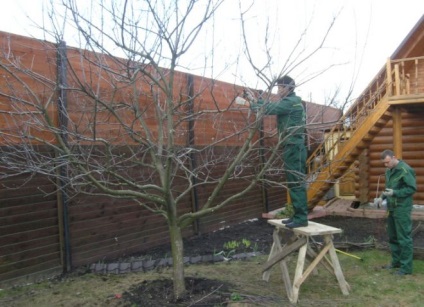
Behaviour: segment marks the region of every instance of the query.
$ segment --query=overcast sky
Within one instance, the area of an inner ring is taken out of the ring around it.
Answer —
[[[262,43],[265,37],[266,25],[270,26],[271,49],[275,59],[269,74],[278,74],[292,51],[301,58],[319,45],[334,18],[335,22],[322,49],[313,57],[289,72],[299,83],[305,82],[296,91],[304,99],[324,103],[327,97],[332,95],[336,88],[341,88],[340,100],[343,100],[353,80],[355,80],[354,95],[358,95],[384,65],[386,60],[395,50],[424,13],[424,0],[290,0],[263,0],[259,1],[243,0],[243,5],[250,6],[253,2],[253,6],[248,15],[249,42],[257,64],[265,59]],[[214,70],[210,75],[224,81],[261,89],[264,86],[256,77],[252,70],[245,65],[232,66],[240,50],[240,25],[237,0],[229,0],[216,18],[216,33],[213,42],[217,54],[222,54],[220,63],[214,62]],[[12,0],[3,6],[0,22],[0,30],[28,36],[41,37],[30,19],[41,25],[41,8],[44,0]],[[321,71],[326,71],[321,75],[309,81],[311,76]],[[199,56],[209,50],[197,49]],[[301,44],[295,47],[301,36]],[[204,46],[210,48],[211,41]]]

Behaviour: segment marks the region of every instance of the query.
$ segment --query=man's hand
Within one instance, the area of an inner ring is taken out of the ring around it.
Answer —
[[[384,196],[388,196],[389,197],[393,196],[394,192],[393,189],[385,189],[385,191],[383,193]]]
[[[381,198],[374,198],[374,204],[373,202],[374,206],[376,206],[378,208],[382,207],[382,205],[383,199]]]
[[[245,89],[243,92],[243,98],[250,102],[250,101],[254,101],[255,99],[253,95],[249,91]]]

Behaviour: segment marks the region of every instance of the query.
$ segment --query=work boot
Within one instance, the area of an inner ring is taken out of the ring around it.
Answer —
[[[386,265],[381,266],[382,269],[393,269],[398,268],[401,266],[397,265],[388,264]]]
[[[411,273],[407,273],[401,270],[398,270],[392,273],[394,275],[401,276],[408,275]]]
[[[284,219],[280,222],[282,222],[282,224],[288,224],[293,222],[293,219],[291,218],[286,218],[288,219]]]

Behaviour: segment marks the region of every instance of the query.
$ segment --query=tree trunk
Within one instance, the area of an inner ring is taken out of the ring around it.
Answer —
[[[180,298],[184,293],[186,289],[185,285],[184,270],[184,264],[183,243],[181,229],[176,223],[171,223],[169,226],[171,245],[173,264],[173,283],[174,295],[175,299]]]

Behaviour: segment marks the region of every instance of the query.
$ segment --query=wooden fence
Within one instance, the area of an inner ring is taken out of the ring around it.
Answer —
[[[31,176],[29,174],[3,179],[0,186],[0,287],[22,282],[29,282],[77,267],[108,259],[145,251],[153,247],[169,242],[168,230],[165,220],[130,201],[97,196],[71,195],[66,209],[63,207],[55,185],[49,178],[38,175]],[[24,82],[33,82],[34,98],[44,102],[57,96],[56,87],[58,80],[58,49],[55,44],[2,32],[0,32],[0,61],[17,61],[33,73],[34,81],[29,79]],[[258,186],[247,194],[242,201],[230,205],[212,215],[200,219],[184,230],[184,237],[209,232],[224,226],[229,226],[253,218],[259,218],[263,212],[282,207],[286,202],[286,192],[280,188],[269,188],[265,190]],[[230,115],[232,123],[246,120],[242,111],[236,111],[212,117],[206,115],[193,124],[195,133],[192,137],[195,146],[207,146],[220,133],[224,133]],[[190,76],[196,88],[214,86],[215,100],[223,104],[228,103],[228,96],[243,89],[228,83],[218,82],[186,74],[178,73],[177,77],[183,90],[186,86]],[[9,98],[4,94],[0,100],[0,128],[3,135],[26,128],[25,116],[17,121]],[[83,68],[78,69],[82,52],[86,59],[98,56],[82,50],[68,48],[66,53],[74,74],[84,74]],[[213,148],[216,155],[228,155],[229,150],[237,149],[242,139],[238,141],[234,139]],[[241,189],[245,183],[235,180],[222,191],[220,198],[225,199]],[[68,110],[71,115],[84,112],[83,106],[72,103],[78,100],[75,93],[68,97]],[[7,81],[0,84],[1,92],[6,93],[11,90],[10,84],[14,82],[12,75],[2,69],[0,76]],[[212,187],[205,186],[197,190],[196,201],[201,204],[205,202]],[[211,101],[210,92],[206,91],[197,99],[197,108],[207,108]],[[195,209],[194,199],[188,195],[179,210],[186,212]],[[110,126],[99,129],[99,133],[116,134],[117,138],[121,137],[120,131],[116,131]],[[186,142],[188,126],[182,126],[179,136],[181,142]],[[275,118],[269,118],[264,120],[266,126],[275,129]],[[217,175],[228,167],[224,164],[216,168]],[[47,137],[44,131],[32,131],[34,135]],[[47,112],[57,113],[57,106],[53,105]],[[107,85],[99,91],[104,95],[108,94]],[[109,65],[113,65],[111,58],[102,57]],[[217,121],[221,129],[210,129]],[[0,145],[4,149],[9,143],[5,142]],[[26,73],[22,78],[31,78]],[[14,91],[20,88],[17,82]],[[193,159],[201,159],[200,154]],[[88,126],[90,118],[86,117]],[[69,83],[76,81],[70,78]],[[8,168],[4,165],[0,165],[4,169]]]

